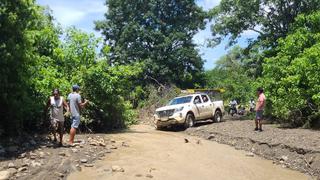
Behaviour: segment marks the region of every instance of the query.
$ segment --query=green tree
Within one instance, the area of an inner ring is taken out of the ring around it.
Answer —
[[[106,63],[108,58],[100,58],[97,52],[97,48],[101,40],[94,37],[94,34],[88,34],[74,28],[70,28],[65,31],[53,24],[53,18],[48,10],[34,4],[33,0],[9,1],[4,0],[0,4],[0,32],[5,35],[0,37],[0,84],[0,135],[18,135],[22,130],[27,131],[38,130],[42,129],[45,122],[42,115],[44,106],[50,95],[53,88],[59,88],[64,97],[70,92],[71,85],[76,83],[82,85],[83,95],[91,100],[91,106],[84,112],[83,125],[90,125],[96,117],[105,125],[109,127],[123,127],[124,125],[132,123],[135,114],[129,101],[132,94],[139,94],[136,88],[135,79],[138,79],[138,74],[144,66],[143,64],[120,66],[110,66]],[[109,47],[105,45],[103,52],[108,53]]]
[[[128,64],[136,62],[144,62],[145,66],[144,72],[149,81],[155,79],[161,83],[175,83],[181,86],[193,86],[194,82],[199,81],[203,68],[203,64],[192,38],[200,28],[204,28],[206,13],[199,7],[195,4],[194,0],[183,0],[179,1],[173,0],[144,0],[140,1],[118,0],[109,0],[105,2],[108,7],[108,11],[105,15],[105,20],[96,23],[96,28],[101,31],[105,38],[105,43],[111,47],[110,60],[110,64]]]
[[[213,42],[218,43],[225,37],[230,35],[230,44],[233,44],[241,35],[244,31],[249,30],[254,31],[258,33],[257,42],[261,42],[263,46],[268,48],[277,46],[277,39],[285,37],[289,31],[291,25],[299,13],[310,13],[320,9],[320,4],[319,0],[289,0],[285,1],[281,0],[222,0],[219,5],[211,10],[211,14],[213,19],[214,24],[212,26]]]
[[[93,66],[97,58],[96,47],[98,46],[99,40],[95,38],[93,34],[88,34],[74,28],[70,28],[64,31],[54,26],[51,19],[47,19],[43,24],[42,30],[36,33],[34,37],[35,41],[34,45],[32,46],[35,50],[34,59],[35,60],[29,70],[32,70],[32,76],[30,77],[31,85],[34,91],[29,93],[34,100],[30,110],[30,116],[24,118],[24,121],[28,123],[27,127],[41,126],[45,121],[42,116],[43,111],[43,107],[51,93],[52,89],[59,88],[62,96],[66,98],[71,89],[71,84],[82,84],[82,74],[91,66]],[[60,41],[59,36],[63,34],[64,39]]]
[[[141,75],[143,64],[125,65],[112,66],[108,65],[106,61],[99,61],[95,66],[91,66],[83,75],[83,92],[82,94],[86,97],[92,102],[87,113],[87,121],[95,125],[95,129],[101,130],[106,129],[121,128],[134,123],[136,116],[128,97],[135,89],[135,83],[137,78]]]
[[[267,94],[272,103],[273,111],[273,115],[280,118],[284,122],[288,122],[295,126],[299,126],[303,125],[310,126],[314,124],[319,119],[320,91],[320,79],[319,75],[320,67],[320,22],[320,11],[307,15],[300,15],[296,18],[296,22],[292,26],[290,33],[286,38],[281,38],[278,42],[277,52],[276,56],[267,59],[263,65],[263,76],[260,80],[262,85],[266,87]],[[314,115],[318,116],[314,120]]]
[[[2,34],[0,38],[0,85],[1,83],[0,92],[0,130],[3,128],[6,134],[16,134],[23,126],[23,119],[31,114],[30,107],[32,107],[34,100],[31,95],[34,91],[31,80],[34,67],[33,66],[36,62],[36,53],[46,53],[40,49],[40,46],[36,46],[36,39],[33,38],[42,31],[43,23],[47,17],[43,13],[43,9],[35,4],[33,0],[22,0],[18,1],[4,0],[0,2],[0,33]],[[48,45],[42,44],[43,47]]]
[[[212,70],[206,72],[206,86],[210,88],[222,88],[226,90],[223,94],[223,99],[225,100],[236,99],[241,102],[247,102],[252,95],[252,85],[251,87],[252,82],[251,78],[246,74],[245,68],[246,68],[243,62],[241,62],[245,60],[245,56],[243,54],[243,49],[236,45],[233,49],[228,52],[228,54],[220,58],[216,63],[216,67]]]
[[[71,27],[65,31],[65,36],[60,46],[56,49],[55,54],[57,69],[58,71],[62,72],[64,77],[69,80],[73,84],[82,84],[81,76],[86,70],[92,66],[95,66],[96,62],[99,58],[97,51],[97,49],[102,40],[100,38],[96,38],[93,33],[89,34],[75,28]]]
[[[43,122],[43,107],[48,97],[51,93],[51,90],[58,87],[62,84],[66,84],[66,79],[56,78],[60,76],[59,70],[58,72],[53,65],[55,61],[54,53],[60,44],[59,36],[62,34],[62,30],[58,27],[53,24],[53,18],[49,9],[37,6],[37,10],[35,14],[36,16],[34,22],[35,29],[28,30],[28,35],[30,39],[31,44],[28,48],[29,52],[29,56],[33,60],[28,63],[26,68],[28,68],[23,71],[27,71],[30,75],[27,80],[28,84],[27,95],[29,97],[29,101],[25,103],[28,105],[21,109],[25,112],[25,114],[22,120],[22,123],[24,130],[39,129]]]

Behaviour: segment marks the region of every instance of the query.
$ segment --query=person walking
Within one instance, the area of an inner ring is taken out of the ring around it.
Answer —
[[[84,102],[81,101],[81,97],[79,93],[80,87],[77,85],[73,85],[72,88],[73,92],[68,95],[69,108],[70,108],[71,115],[71,119],[72,123],[71,125],[70,134],[69,145],[73,145],[75,135],[80,123],[80,113],[81,109],[85,107],[88,102],[88,100],[84,100],[86,101]]]
[[[255,131],[260,131],[260,132],[262,131],[262,127],[263,113],[265,105],[266,99],[266,98],[263,92],[263,88],[259,87],[257,90],[257,94],[258,98],[256,105],[256,113],[255,124],[256,126]]]
[[[65,100],[61,95],[60,97],[60,93],[59,89],[54,89],[52,93],[52,95],[47,102],[46,108],[45,111],[45,115],[47,115],[47,111],[50,106],[50,120],[52,131],[54,138],[55,143],[57,140],[56,135],[58,131],[59,134],[59,140],[60,138],[59,146],[62,146],[63,144],[64,124],[64,118],[63,109],[64,107],[66,111],[69,112],[69,108]]]
[[[253,98],[251,98],[249,102],[250,111],[249,109],[250,112],[254,112],[255,108],[255,102]]]

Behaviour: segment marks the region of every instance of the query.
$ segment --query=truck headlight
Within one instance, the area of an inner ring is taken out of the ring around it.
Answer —
[[[175,113],[179,112],[183,110],[184,106],[183,106],[179,108],[176,108],[174,112]]]

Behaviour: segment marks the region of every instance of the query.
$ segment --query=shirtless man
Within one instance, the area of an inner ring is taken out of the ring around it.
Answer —
[[[263,113],[265,105],[266,98],[263,92],[263,90],[261,87],[257,89],[257,93],[258,99],[256,105],[256,115],[255,124],[256,126],[255,131],[260,131],[260,132],[262,131],[262,127]]]

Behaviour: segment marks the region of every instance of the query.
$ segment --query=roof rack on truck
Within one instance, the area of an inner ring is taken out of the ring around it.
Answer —
[[[218,88],[214,89],[191,89],[181,90],[182,95],[183,94],[187,94],[202,93],[208,94],[209,96],[212,100],[219,100],[223,99],[221,97],[221,93],[224,93],[225,91],[225,89],[221,88]]]

